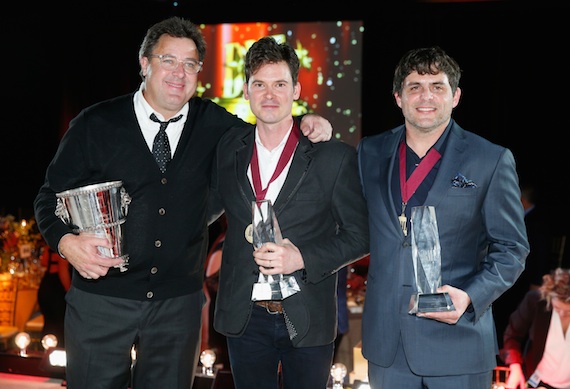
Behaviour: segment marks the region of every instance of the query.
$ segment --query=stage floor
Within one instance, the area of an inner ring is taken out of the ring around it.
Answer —
[[[43,377],[16,374],[4,373],[0,373],[0,388],[5,389],[57,389],[66,388],[62,384],[62,379]]]

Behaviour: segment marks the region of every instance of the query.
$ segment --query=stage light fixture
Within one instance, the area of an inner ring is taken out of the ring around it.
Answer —
[[[214,351],[209,349],[202,351],[200,355],[200,361],[202,364],[202,373],[208,376],[214,376],[214,371],[213,369],[214,363],[216,359],[216,355]]]
[[[52,376],[64,379],[61,386],[66,386],[65,378],[66,358],[66,353],[65,349],[61,348],[53,347],[49,347],[44,353],[40,362],[39,368],[43,371],[50,373],[50,376]]]
[[[27,348],[31,342],[31,338],[29,334],[25,332],[19,332],[15,337],[15,343],[19,349],[19,355],[23,357],[27,357]]]
[[[48,334],[44,335],[41,341],[42,346],[44,350],[48,350],[50,348],[56,347],[58,343],[58,340],[56,336],[52,334]]]
[[[56,367],[65,367],[66,365],[66,353],[64,349],[53,348],[49,353],[48,360],[50,365]]]
[[[344,381],[347,374],[347,368],[344,364],[340,363],[336,363],[332,365],[330,373],[333,379],[333,389],[340,389],[344,388]]]

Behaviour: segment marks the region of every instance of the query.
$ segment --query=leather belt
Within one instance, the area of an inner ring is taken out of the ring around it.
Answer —
[[[255,304],[259,306],[263,307],[266,309],[268,313],[275,314],[282,314],[283,312],[283,306],[281,302],[279,301],[256,301]]]

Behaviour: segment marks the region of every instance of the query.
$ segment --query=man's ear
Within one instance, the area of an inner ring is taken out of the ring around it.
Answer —
[[[141,68],[141,72],[142,77],[146,77],[148,72],[149,61],[147,57],[144,57],[140,58],[139,63]]]

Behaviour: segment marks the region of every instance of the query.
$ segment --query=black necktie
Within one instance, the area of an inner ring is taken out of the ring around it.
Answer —
[[[183,115],[180,115],[169,120],[164,122],[159,120],[153,112],[150,116],[151,120],[160,124],[160,128],[158,133],[155,138],[153,143],[152,152],[159,167],[162,173],[165,173],[167,166],[171,159],[171,152],[169,143],[167,135],[165,131],[167,127],[170,122],[175,122],[181,119]]]

